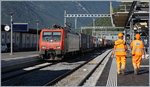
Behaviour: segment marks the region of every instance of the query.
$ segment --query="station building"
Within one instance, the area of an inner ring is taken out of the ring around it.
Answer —
[[[26,32],[13,32],[13,46],[18,49],[20,50],[18,51],[25,50],[23,51],[28,50],[36,50],[37,42],[37,30],[35,29],[28,28],[30,29]],[[5,31],[4,29],[5,25],[1,25],[1,43],[6,44],[10,44],[11,38],[11,32],[9,31]],[[39,35],[40,31],[40,29],[38,33]]]

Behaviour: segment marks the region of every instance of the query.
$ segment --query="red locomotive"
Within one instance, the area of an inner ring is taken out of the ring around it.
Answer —
[[[39,46],[40,50],[40,54],[43,59],[49,59],[56,60],[54,59],[58,60],[62,58],[63,58],[66,53],[76,52],[79,51],[79,35],[76,33],[71,32],[62,28],[55,28],[53,29],[42,29],[41,33],[40,34]]]

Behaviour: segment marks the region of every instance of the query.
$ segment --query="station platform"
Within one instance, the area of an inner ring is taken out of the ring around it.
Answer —
[[[127,57],[126,68],[125,75],[117,75],[116,68],[116,59],[114,58],[110,58],[110,60],[108,61],[106,66],[103,71],[101,76],[99,78],[96,84],[96,86],[149,86],[149,59],[142,59],[141,68],[138,75],[136,75],[134,74],[134,70],[132,64],[132,59],[131,57]]]
[[[14,69],[21,68],[28,65],[32,64],[33,62],[37,62],[39,59],[39,55],[37,51],[30,51],[26,52],[14,52],[13,55],[10,55],[10,53],[1,53],[1,64],[2,72],[7,72],[9,69],[9,71]]]
[[[128,55],[127,58],[126,64],[126,68],[125,75],[117,75],[116,68],[116,59],[114,58],[109,58],[109,59],[104,69],[95,86],[143,86],[149,86],[149,58],[145,59],[142,59],[141,68],[139,74],[140,75],[135,75],[134,72],[132,64],[132,59],[130,55]],[[2,73],[5,72],[25,66],[32,64],[34,64],[30,62],[34,62],[40,60],[38,57],[38,53],[37,51],[33,52],[34,51],[30,52],[16,52],[12,55],[8,55],[11,53],[2,53],[1,64],[2,62]]]
[[[10,55],[10,53],[1,53],[1,59],[4,60],[8,60],[19,59],[20,57],[24,57],[32,55],[33,56],[38,54],[38,52],[36,51],[29,51],[27,52],[13,52],[13,55]]]

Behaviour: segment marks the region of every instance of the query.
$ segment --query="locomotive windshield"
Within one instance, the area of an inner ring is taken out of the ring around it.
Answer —
[[[43,41],[48,41],[53,42],[62,40],[61,39],[61,32],[43,32]]]

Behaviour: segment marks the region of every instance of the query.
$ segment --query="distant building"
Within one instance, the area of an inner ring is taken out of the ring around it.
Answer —
[[[20,50],[20,51],[25,50],[36,50],[37,42],[37,30],[35,29],[29,29],[29,31],[27,32],[13,32],[13,44],[15,47],[16,48]],[[1,25],[1,43],[9,44],[10,45],[11,38],[11,34],[10,31],[5,31],[4,29],[5,25]],[[38,35],[40,32],[39,30]]]

